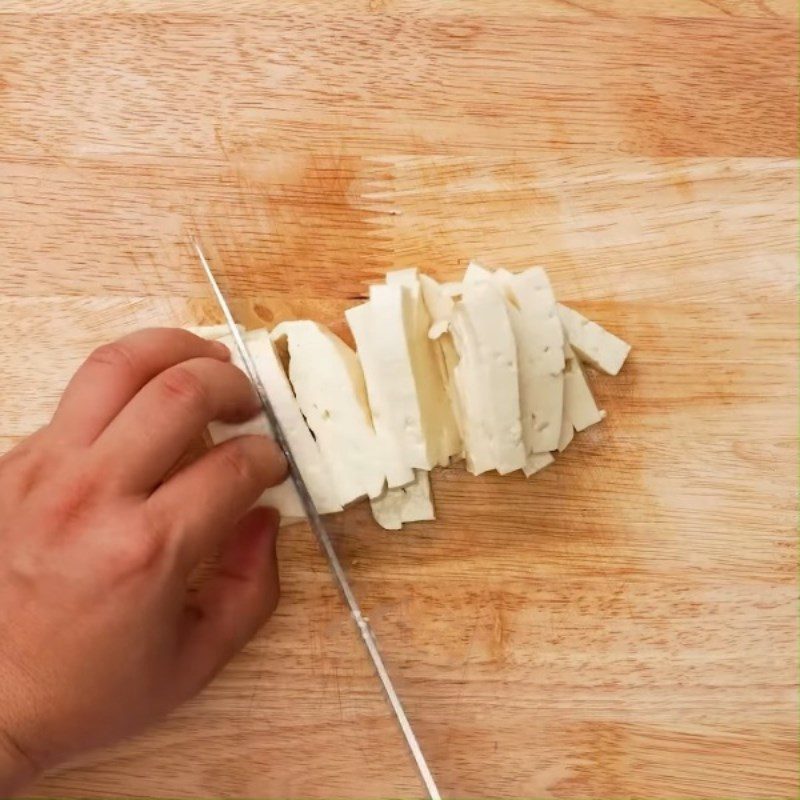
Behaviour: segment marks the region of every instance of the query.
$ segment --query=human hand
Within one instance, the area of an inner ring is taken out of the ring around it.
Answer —
[[[245,375],[230,363],[227,348],[180,330],[154,329],[136,333],[94,352],[73,377],[50,424],[0,459],[0,796],[6,796],[41,770],[78,751],[105,744],[134,732],[196,693],[250,638],[273,611],[279,597],[276,552],[277,513],[268,509],[248,510],[266,488],[283,480],[287,465],[275,443],[265,437],[246,436],[219,445],[188,466],[172,470],[210,420],[243,421],[258,412],[258,401]],[[219,569],[196,593],[187,589],[188,578],[200,561],[219,551]]]

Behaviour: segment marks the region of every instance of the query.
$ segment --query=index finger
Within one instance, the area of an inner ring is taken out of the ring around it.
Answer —
[[[205,340],[185,330],[170,328],[152,328],[135,332],[116,341],[97,348],[86,360],[71,379],[63,395],[53,418],[51,429],[58,431],[60,437],[82,444],[92,443],[136,394],[154,377],[170,367],[191,359],[209,357],[227,361],[230,357],[230,351],[222,343]]]

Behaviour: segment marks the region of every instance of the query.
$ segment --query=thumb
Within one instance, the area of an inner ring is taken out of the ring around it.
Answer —
[[[276,548],[279,514],[272,508],[254,508],[242,518],[220,553],[218,569],[201,589],[187,610],[185,630],[179,655],[180,672],[189,682],[187,694],[193,694],[201,688],[249,641],[275,610],[279,597],[279,580]]]

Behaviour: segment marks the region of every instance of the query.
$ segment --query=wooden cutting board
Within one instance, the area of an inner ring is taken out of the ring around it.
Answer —
[[[455,279],[471,257],[491,266],[547,265],[558,295],[632,342],[634,353],[619,378],[590,377],[608,420],[578,438],[556,464],[531,480],[441,472],[433,477],[439,518],[394,535],[378,530],[363,507],[333,522],[338,543],[442,789],[448,797],[791,798],[798,791],[797,302],[797,10],[794,0],[388,0],[5,0],[0,11],[0,452],[45,423],[67,378],[92,347],[141,326],[217,319],[186,236],[198,230],[247,322],[265,325],[303,315],[334,323],[389,268],[416,265],[443,279]],[[358,641],[309,533],[302,527],[287,531],[281,543],[284,597],[276,617],[203,695],[146,734],[46,775],[31,792],[37,796],[304,797],[420,797],[421,790]]]

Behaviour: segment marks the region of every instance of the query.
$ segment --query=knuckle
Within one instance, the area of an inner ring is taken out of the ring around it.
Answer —
[[[83,519],[88,511],[92,506],[98,494],[99,484],[97,476],[91,472],[86,471],[73,476],[51,495],[50,502],[50,510],[51,516],[59,528],[67,527]]]
[[[127,539],[120,546],[116,555],[116,573],[123,576],[133,576],[148,572],[159,560],[164,548],[163,541],[154,538],[148,534],[146,530],[139,530]]]
[[[184,405],[202,409],[209,409],[211,405],[209,394],[203,382],[193,370],[184,366],[176,366],[164,373],[162,377],[162,389],[169,400]]]
[[[103,345],[95,349],[88,357],[87,363],[100,366],[133,371],[136,366],[136,361],[130,348],[120,342],[111,342]]]
[[[160,560],[165,549],[167,540],[164,531],[164,527],[155,520],[152,515],[146,514],[142,524],[135,525],[117,543],[115,550],[115,571],[118,575],[127,576],[133,576],[148,572]]]

